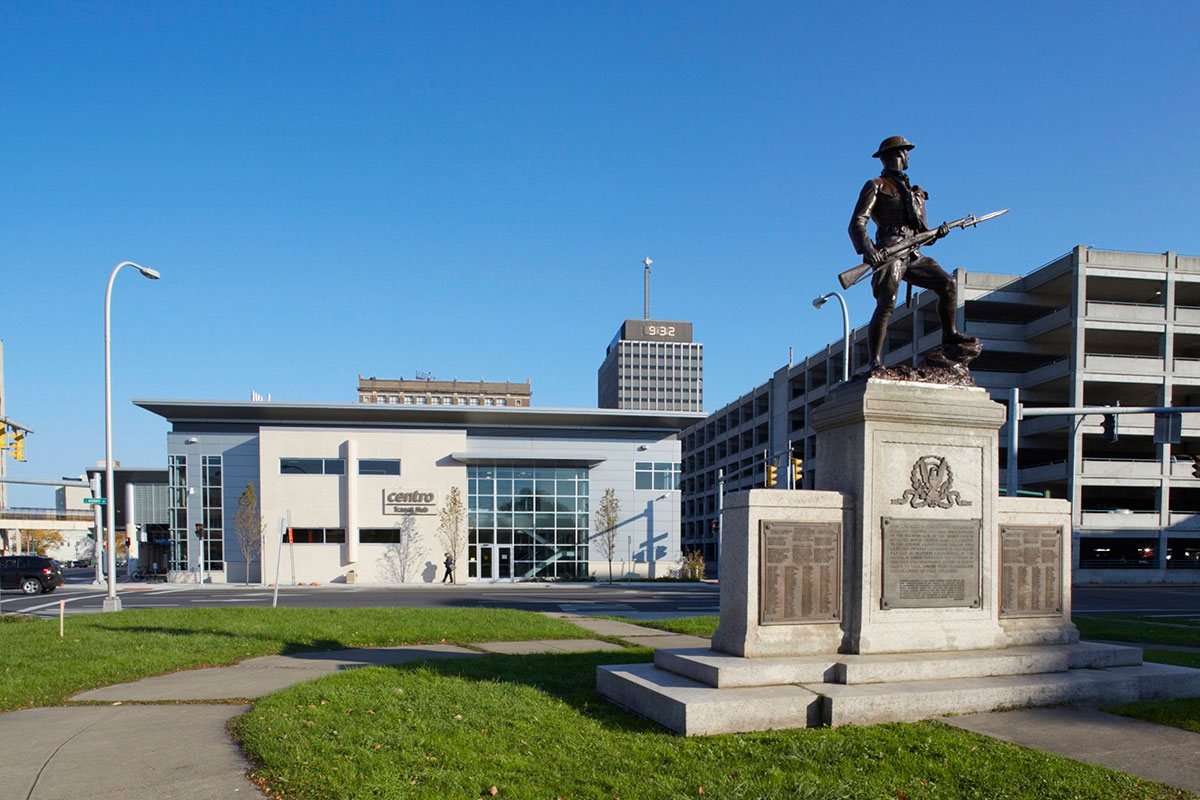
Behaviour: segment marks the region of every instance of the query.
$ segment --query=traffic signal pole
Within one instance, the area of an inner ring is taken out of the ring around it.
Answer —
[[[1112,406],[1093,406],[1026,408],[1019,403],[1019,389],[1012,389],[1010,393],[1008,417],[1009,423],[1008,452],[1006,458],[1006,490],[1009,497],[1015,496],[1019,486],[1018,466],[1019,430],[1020,421],[1028,417],[1047,416],[1062,416],[1083,417],[1096,414],[1103,418],[1105,435],[1109,437],[1109,441],[1115,442],[1117,437],[1117,416],[1124,414],[1153,414],[1158,415],[1171,414],[1200,413],[1200,406],[1160,406],[1156,407]]]

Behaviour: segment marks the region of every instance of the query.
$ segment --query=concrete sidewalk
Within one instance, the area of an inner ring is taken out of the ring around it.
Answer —
[[[213,798],[265,797],[246,778],[250,766],[224,728],[229,719],[249,709],[236,701],[248,701],[307,680],[366,665],[393,665],[432,659],[476,657],[483,652],[517,654],[613,650],[621,647],[596,639],[488,643],[473,646],[431,645],[350,649],[253,658],[233,666],[179,672],[83,692],[72,700],[113,704],[39,708],[0,714],[0,800],[69,800],[111,796],[134,800],[153,800],[174,795]],[[1035,709],[947,718],[944,722],[1022,745],[1092,762],[1200,793],[1200,734],[1095,712],[1060,709]],[[648,647],[678,649],[710,646],[708,640],[615,621],[559,613],[549,614],[597,634]],[[137,705],[186,700],[188,705]],[[201,704],[205,701],[226,701],[219,705]]]
[[[1200,734],[1180,729],[1098,711],[1067,708],[1036,708],[942,718],[944,723],[1030,748],[1058,754],[1080,761],[1100,765],[1200,794]]]
[[[177,672],[83,692],[70,699],[82,702],[106,702],[114,705],[38,708],[0,714],[0,800],[93,800],[97,797],[118,797],[128,800],[158,800],[163,797],[192,796],[205,798],[264,797],[246,777],[250,765],[225,730],[227,721],[250,708],[229,701],[248,701],[311,679],[366,665],[393,665],[433,659],[479,657],[483,652],[513,654],[621,650],[622,646],[597,639],[483,643],[471,649],[452,645],[421,645],[312,652],[254,658],[231,666]],[[592,632],[650,646],[689,647],[707,641],[616,622],[556,614]],[[188,705],[136,705],[184,700]],[[219,705],[203,705],[205,701],[226,701]]]

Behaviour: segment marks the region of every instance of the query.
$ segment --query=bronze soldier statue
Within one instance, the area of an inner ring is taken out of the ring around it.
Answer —
[[[896,302],[901,281],[936,292],[938,298],[937,311],[940,319],[943,345],[959,345],[977,342],[956,330],[956,287],[954,279],[935,260],[923,255],[915,248],[889,261],[880,250],[929,229],[924,206],[929,195],[918,186],[911,186],[905,171],[908,165],[908,153],[915,146],[902,136],[892,136],[883,141],[873,156],[882,160],[882,175],[867,182],[860,193],[849,227],[849,235],[856,250],[873,269],[871,284],[877,304],[867,330],[871,370],[881,369],[887,326]],[[875,221],[876,230],[874,243],[867,235],[868,219]],[[948,233],[950,226],[945,223],[936,230],[935,241]]]

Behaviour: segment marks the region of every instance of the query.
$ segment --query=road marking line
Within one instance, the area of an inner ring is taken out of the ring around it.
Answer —
[[[66,602],[73,602],[79,600],[95,599],[108,596],[106,592],[101,594],[89,595],[78,597],[61,598],[45,604],[29,607],[22,609],[22,613],[28,613],[39,610],[53,607],[59,605],[60,599]]]

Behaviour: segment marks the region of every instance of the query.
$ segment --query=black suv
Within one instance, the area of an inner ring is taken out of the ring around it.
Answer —
[[[61,563],[47,557],[32,555],[0,556],[0,589],[18,588],[27,595],[34,595],[51,591],[64,583]]]

